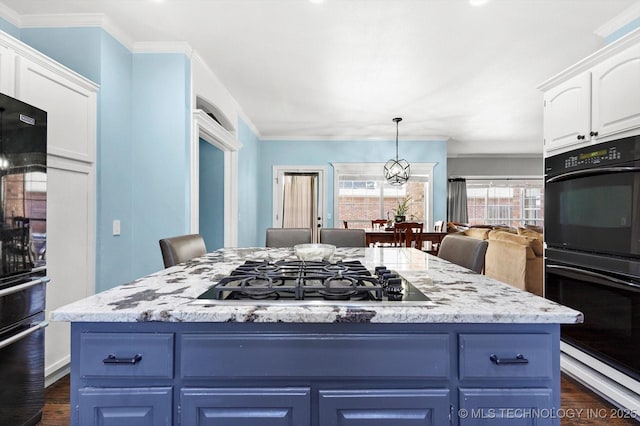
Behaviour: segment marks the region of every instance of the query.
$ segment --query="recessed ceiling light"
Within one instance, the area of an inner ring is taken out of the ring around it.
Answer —
[[[485,4],[489,2],[491,0],[469,0],[469,3],[473,6],[480,6]]]

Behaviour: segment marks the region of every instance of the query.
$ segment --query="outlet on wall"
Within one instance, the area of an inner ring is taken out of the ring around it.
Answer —
[[[121,231],[121,225],[120,220],[116,220],[118,219],[114,220],[113,221],[113,235],[116,236],[120,235]]]

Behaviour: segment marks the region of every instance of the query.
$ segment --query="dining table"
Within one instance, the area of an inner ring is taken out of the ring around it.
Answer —
[[[388,228],[375,229],[371,228],[365,229],[365,242],[367,247],[376,246],[392,246],[394,243],[394,232],[393,228]],[[443,238],[448,234],[445,232],[426,232],[422,231],[422,245],[419,249],[433,255],[437,255],[439,246]]]

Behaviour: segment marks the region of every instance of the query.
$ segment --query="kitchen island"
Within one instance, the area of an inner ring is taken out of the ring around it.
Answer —
[[[51,320],[72,322],[71,404],[73,425],[108,424],[165,425],[373,425],[470,425],[502,420],[506,424],[560,425],[556,410],[560,408],[559,323],[581,323],[581,313],[482,276],[415,249],[393,248],[336,249],[335,260],[359,260],[371,271],[380,264],[398,273],[431,299],[420,303],[327,301],[284,305],[274,301],[231,301],[226,304],[197,300],[198,296],[246,260],[277,260],[295,258],[291,249],[223,249],[57,309],[51,315]]]

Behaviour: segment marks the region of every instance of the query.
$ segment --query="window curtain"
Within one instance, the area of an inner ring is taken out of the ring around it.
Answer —
[[[312,232],[312,241],[318,241],[317,237],[318,230],[316,225],[317,221],[317,176],[313,175],[295,175],[285,174],[283,201],[283,228],[311,228]]]
[[[448,222],[468,223],[468,213],[467,200],[466,181],[464,178],[448,179],[447,201]]]

